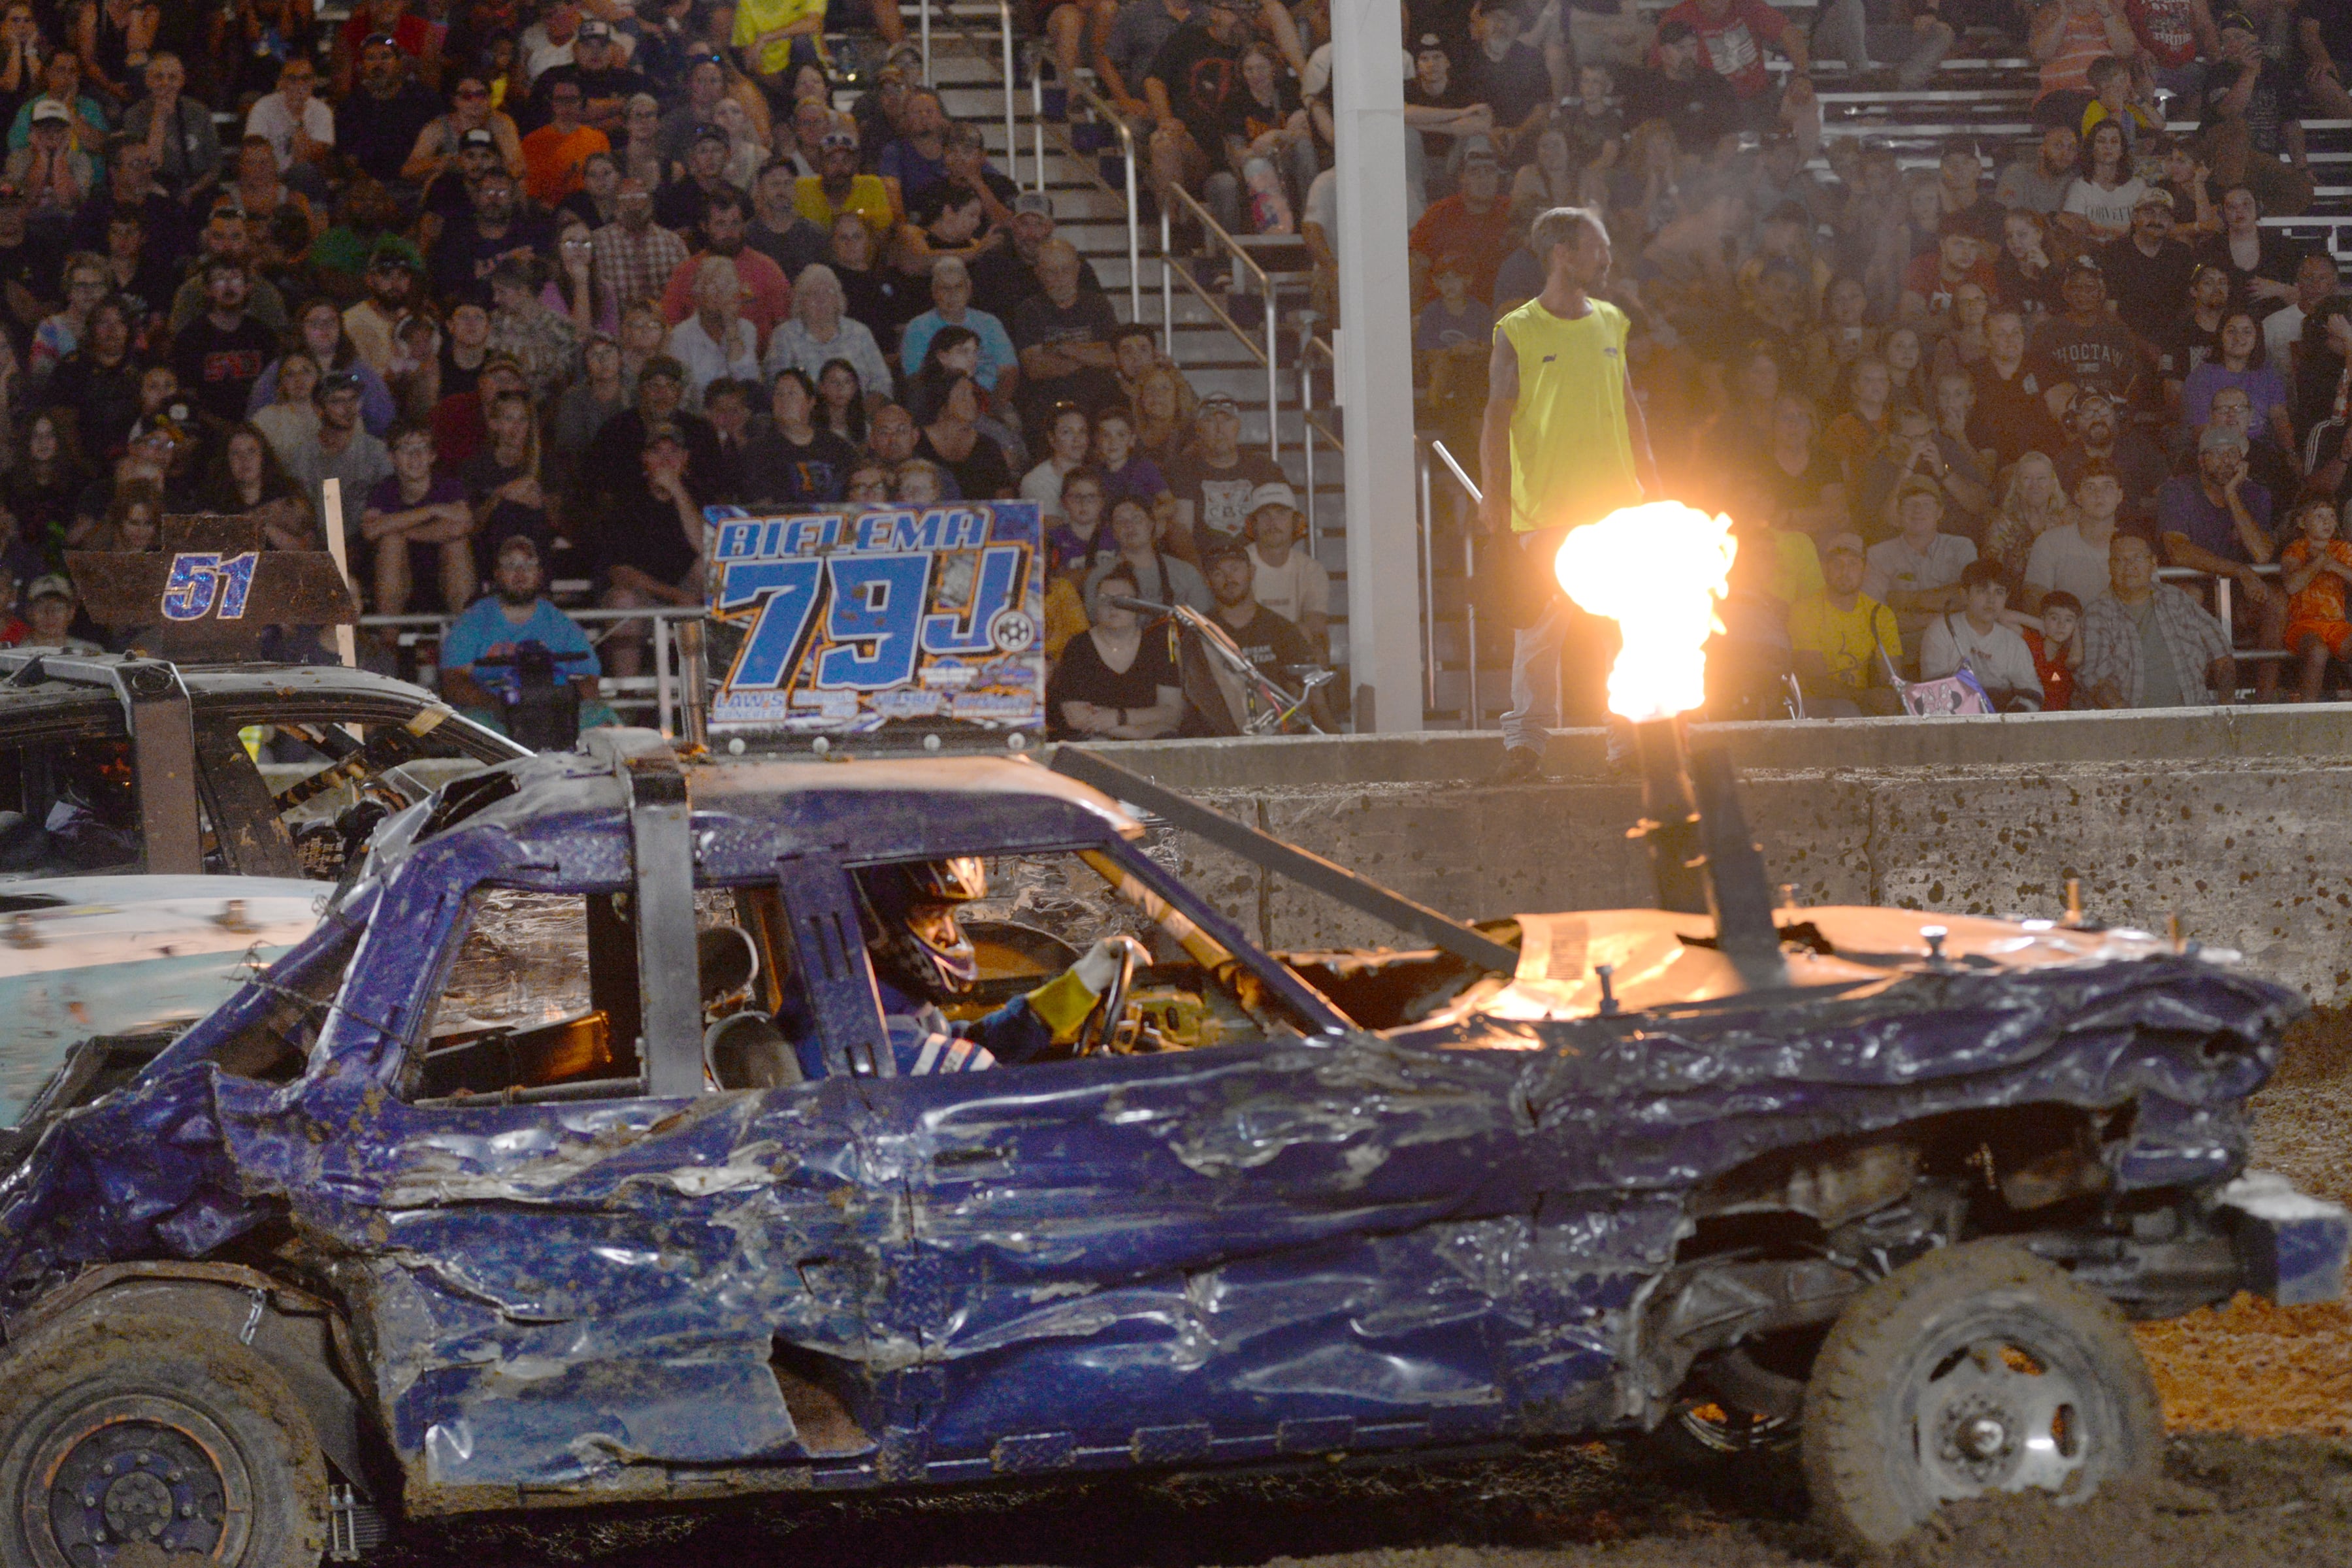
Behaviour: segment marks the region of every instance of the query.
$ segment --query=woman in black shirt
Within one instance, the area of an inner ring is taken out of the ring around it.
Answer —
[[[1069,641],[1046,688],[1050,738],[1151,739],[1171,732],[1181,719],[1184,705],[1180,676],[1170,651],[1164,622],[1146,626],[1136,614],[1113,603],[1114,598],[1136,596],[1137,585],[1132,573],[1122,565],[1105,575],[1092,626]]]
[[[969,500],[1008,499],[1014,494],[1015,479],[1002,449],[980,429],[982,395],[973,376],[944,368],[917,380],[912,413],[924,426],[914,454],[936,463],[954,476],[961,499]]]

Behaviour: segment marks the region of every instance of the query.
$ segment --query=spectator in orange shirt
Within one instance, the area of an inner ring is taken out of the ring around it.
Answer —
[[[2352,621],[2347,618],[2347,584],[2352,583],[2352,544],[2336,537],[2338,519],[2333,501],[2319,496],[2298,504],[2292,519],[2300,534],[2279,555],[2289,596],[2284,644],[2289,653],[2302,662],[2298,700],[2318,701],[2330,658],[2343,658],[2352,643]]]
[[[592,155],[611,152],[610,142],[604,132],[583,123],[583,94],[577,81],[559,81],[549,92],[550,122],[521,139],[521,150],[526,168],[525,186],[532,200],[551,207],[583,187],[582,166]]]

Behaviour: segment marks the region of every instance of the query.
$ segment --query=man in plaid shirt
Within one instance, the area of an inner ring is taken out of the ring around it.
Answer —
[[[2137,536],[2117,535],[2110,545],[2111,592],[2086,605],[2082,626],[2083,654],[2076,684],[2091,707],[2112,709],[2235,703],[2237,678],[2229,636],[2219,621],[2181,588],[2156,581],[2153,548]]]
[[[615,221],[594,230],[591,237],[592,261],[600,294],[600,313],[614,321],[626,306],[646,299],[658,300],[673,274],[688,258],[685,242],[675,233],[653,223],[653,198],[642,181],[630,178],[622,180],[615,196]]]

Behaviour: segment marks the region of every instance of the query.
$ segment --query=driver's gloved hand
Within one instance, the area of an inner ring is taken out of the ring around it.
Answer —
[[[1150,954],[1140,942],[1131,935],[1120,933],[1101,938],[1073,966],[1071,972],[1091,994],[1097,996],[1106,992],[1118,975],[1123,953],[1132,952],[1134,965],[1139,969],[1150,963]]]

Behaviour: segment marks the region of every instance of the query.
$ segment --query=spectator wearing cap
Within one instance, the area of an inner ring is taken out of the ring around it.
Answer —
[[[593,16],[583,19],[574,40],[574,61],[548,68],[532,85],[531,112],[541,122],[551,117],[551,96],[554,86],[568,81],[579,87],[583,94],[582,122],[604,132],[616,147],[626,142],[626,108],[636,95],[652,91],[652,83],[643,72],[631,66],[622,41],[606,20]]]
[[[203,271],[206,311],[173,335],[170,357],[183,390],[208,417],[224,425],[243,421],[251,390],[277,350],[276,334],[247,312],[250,283],[244,265],[224,256],[208,260]]]
[[[2298,113],[2306,85],[2296,80],[2289,62],[2292,48],[2273,53],[2264,47],[2260,28],[2244,10],[2231,8],[2216,17],[2222,49],[2208,78],[2196,150],[2221,187],[2247,186],[2265,212],[2285,217],[2309,212],[2316,187]],[[2344,93],[2338,85],[2333,97],[2340,103]]]
[[[2125,405],[2098,389],[2084,391],[2070,411],[2073,438],[2054,452],[2060,480],[2071,491],[2083,474],[2095,465],[2104,465],[2115,473],[2126,497],[2121,513],[2127,526],[2139,528],[2153,521],[2156,493],[2169,472],[2162,449],[2125,418]]]
[[[1308,638],[1286,618],[1257,603],[1254,594],[1254,567],[1245,543],[1237,537],[1216,540],[1203,555],[1202,574],[1213,602],[1209,616],[1229,636],[1244,656],[1277,684],[1297,689],[1296,667],[1316,665],[1318,653]],[[1186,683],[1192,710],[1181,732],[1215,735],[1241,733],[1262,710],[1262,700],[1220,660],[1187,658],[1186,665],[1204,672],[1208,679]],[[1318,690],[1314,709],[1321,716]]]
[[[1964,282],[1975,282],[1990,297],[1999,289],[1990,258],[1990,248],[1980,218],[1969,213],[1948,212],[1939,222],[1937,250],[1911,258],[1902,279],[1900,319],[1908,322],[1947,321],[1951,313],[1955,290]]]
[[[2157,581],[2154,551],[2145,539],[2122,534],[2112,541],[2106,591],[2085,600],[2081,637],[2083,650],[2077,679],[2081,705],[2098,709],[2158,708],[2236,702],[2236,666],[2225,627],[2182,588]]]
[[[66,576],[52,574],[37,578],[26,589],[25,616],[28,629],[20,646],[55,648],[68,654],[95,655],[105,651],[99,645],[73,635],[70,630],[80,607],[70,581]]]
[[[347,167],[388,184],[398,181],[418,139],[442,110],[438,97],[413,77],[411,58],[390,34],[373,32],[361,45],[357,89],[346,91],[339,146]]]
[[[582,12],[580,0],[553,0],[544,7],[538,20],[524,28],[516,41],[516,54],[525,85],[534,83],[542,73],[557,65],[573,63]]]
[[[1072,403],[1092,415],[1122,399],[1111,340],[1119,326],[1108,299],[1081,288],[1081,261],[1073,247],[1057,237],[1040,247],[1036,267],[1041,292],[1019,304],[1010,321],[1011,335],[1021,360],[1020,398],[1025,426],[1041,429],[1046,413],[1057,403]]]
[[[368,47],[379,40],[399,56],[404,65],[427,83],[438,83],[441,75],[440,30],[429,17],[410,7],[409,0],[360,0],[337,29],[331,52],[334,91],[339,99],[349,99],[356,84],[364,80]]]
[[[468,177],[475,180],[494,163],[519,178],[524,171],[519,133],[512,118],[494,107],[487,80],[478,76],[461,76],[452,87],[448,111],[427,124],[419,133],[399,174],[405,183],[422,187],[431,185],[457,164],[467,145],[479,147],[487,153]],[[455,216],[464,210],[462,201],[446,205],[445,216]],[[468,132],[486,132],[488,141],[468,140]]]
[[[2080,257],[2068,264],[2062,290],[2065,311],[2047,316],[2032,329],[2029,352],[2055,405],[2062,407],[2081,391],[2096,388],[2127,404],[2142,370],[2143,357],[2131,331],[2108,310],[2108,292],[2103,269],[2088,257]]]
[[[1496,116],[1474,72],[1455,70],[1448,42],[1438,32],[1421,32],[1410,56],[1411,73],[1405,81],[1406,169],[1410,210],[1416,215],[1433,195],[1442,195],[1452,189],[1459,160],[1473,137],[1484,139],[1491,150],[1498,128]]]
[[[1696,35],[1703,64],[1727,81],[1742,107],[1741,119],[1748,129],[1764,130],[1775,117],[1776,109],[1767,64],[1767,50],[1776,48],[1787,56],[1793,70],[1792,87],[1806,83],[1811,53],[1801,31],[1761,0],[1683,0],[1658,18],[1662,37],[1668,21],[1685,23]],[[1810,88],[1797,97],[1809,100]]]
[[[2200,434],[2194,471],[2166,479],[2157,497],[2158,533],[2166,564],[2232,580],[2239,596],[2237,616],[2257,629],[2259,647],[2282,647],[2286,617],[2286,595],[2254,569],[2274,560],[2273,495],[2251,476],[2248,442],[2242,431],[2212,424]],[[2276,668],[2267,664],[2256,672],[2264,694],[2275,685]]]
[[[1171,32],[1149,66],[1143,84],[1154,127],[1150,142],[1150,174],[1160,202],[1175,211],[1174,191],[1195,192],[1218,164],[1211,150],[1222,150],[1220,124],[1236,72],[1246,27],[1239,0],[1202,0],[1192,16]]]
[[[70,117],[63,103],[43,97],[29,106],[31,130],[27,143],[8,154],[4,175],[7,183],[28,197],[35,226],[62,237],[96,182],[96,161],[76,146],[70,128]]]
[[[663,226],[682,233],[700,227],[709,202],[720,192],[735,190],[725,175],[731,152],[731,140],[724,128],[712,121],[698,128],[677,171],[655,192],[655,216]]]
[[[488,277],[493,301],[487,347],[490,353],[511,355],[522,371],[534,399],[544,399],[577,376],[581,360],[581,335],[578,328],[566,317],[548,308],[541,296],[538,269],[532,262],[510,256],[498,262]]]
[[[1239,407],[1230,395],[1213,394],[1201,400],[1194,421],[1198,439],[1194,450],[1168,468],[1167,479],[1175,501],[1172,539],[1179,552],[1195,560],[1213,539],[1244,539],[1247,532],[1251,500],[1262,485],[1285,481],[1281,470],[1263,453],[1240,447],[1241,422]]]
[[[2144,341],[2157,342],[2168,321],[2179,314],[2196,263],[2188,247],[2174,237],[2174,201],[2168,191],[2154,186],[2145,188],[2133,205],[2129,236],[2106,247],[2103,263],[2112,281],[2119,320]]]
[[[1920,646],[1920,673],[1923,679],[1938,679],[1964,669],[1975,677],[1999,711],[2040,710],[2044,688],[2032,650],[2019,632],[2002,619],[2008,594],[2008,584],[1999,566],[1990,561],[1970,561],[1956,582],[1962,603],[1958,608],[1947,609],[1927,621]]]
[[[354,547],[352,559],[363,562],[367,557],[358,551],[360,507],[375,487],[394,471],[385,444],[366,431],[362,419],[362,389],[357,377],[345,374],[326,376],[318,392],[319,425],[282,454],[289,473],[305,497],[317,497],[325,479],[331,478],[341,480],[347,538]]]
[[[1013,199],[1009,242],[989,248],[969,263],[974,291],[974,304],[1009,324],[1022,302],[1044,291],[1035,265],[1045,246],[1056,237],[1053,197],[1045,191],[1021,192]],[[1087,294],[1101,294],[1105,291],[1089,260],[1080,258],[1078,288]]]
[[[753,328],[757,341],[754,353],[763,349],[774,327],[791,315],[792,288],[784,274],[770,258],[750,246],[747,205],[738,194],[725,191],[714,196],[707,208],[701,232],[701,248],[677,267],[667,279],[661,300],[665,316],[674,326],[702,307],[698,290],[704,261],[719,258],[730,261],[740,289],[737,313]]]
[[[696,487],[701,483],[686,436],[677,424],[662,420],[644,428],[637,449],[623,453],[616,462],[635,459],[614,489],[599,495],[588,542],[604,607],[636,609],[657,605],[690,606],[701,602],[704,522]],[[633,679],[644,668],[643,624],[629,621],[614,628],[604,644],[614,675]],[[608,441],[625,434],[608,426]]]
[[[1900,702],[1888,679],[1889,664],[1903,657],[1901,635],[1893,611],[1862,592],[1867,569],[1864,546],[1859,535],[1849,532],[1832,535],[1822,546],[1822,594],[1800,597],[1790,608],[1789,629],[1793,660],[1809,717],[1843,717],[1864,713],[1889,715],[1900,710]]]
[[[609,418],[586,457],[576,489],[591,498],[623,491],[637,481],[637,458],[649,430],[664,424],[675,427],[691,458],[695,475],[716,473],[720,462],[717,437],[706,420],[683,407],[687,376],[682,363],[665,353],[646,360],[637,372],[635,406]]]
[[[381,241],[368,258],[364,277],[367,296],[346,309],[342,313],[343,328],[361,355],[380,376],[389,376],[397,356],[396,331],[401,321],[416,307],[424,270],[421,259],[405,240]]]
[[[1979,557],[1976,546],[1969,539],[1939,531],[1946,512],[1943,489],[1933,479],[1915,474],[1898,484],[1891,502],[1896,532],[1866,550],[1864,593],[1895,612],[1907,646],[1916,647],[1919,634],[1930,617],[1961,607],[1962,595],[1958,585],[1963,569]]]
[[[1738,97],[1727,80],[1701,63],[1701,46],[1696,29],[1686,20],[1669,16],[1657,26],[1651,66],[1627,65],[1615,71],[1626,121],[1633,127],[1662,120],[1672,129],[1675,143],[1685,154],[1698,156],[1712,153],[1723,136],[1738,129],[1741,115]]]
[[[306,257],[320,289],[347,303],[365,295],[367,269],[379,251],[412,261],[421,274],[424,257],[400,229],[399,202],[385,186],[365,176],[356,176],[346,185],[333,224],[315,240]]]
[[[1520,229],[1505,197],[1503,172],[1491,142],[1482,136],[1466,140],[1461,154],[1460,190],[1430,205],[1412,227],[1409,241],[1416,301],[1425,301],[1434,294],[1431,269],[1438,255],[1458,257],[1465,270],[1470,295],[1491,301],[1498,268],[1519,242]]]
[[[712,49],[691,53],[683,72],[684,98],[662,111],[653,148],[664,168],[684,161],[699,129],[716,122],[718,103],[729,94],[729,75],[721,56]]]
[[[561,80],[551,83],[546,95],[549,121],[522,138],[522,150],[526,167],[525,183],[529,195],[544,205],[554,206],[582,187],[582,167],[590,156],[611,152],[611,142],[604,132],[583,122],[585,95],[578,80]]]
[[[581,626],[544,596],[544,568],[538,547],[527,534],[507,538],[497,549],[489,592],[475,601],[445,632],[439,650],[442,695],[471,718],[503,732],[502,705],[520,698],[520,672],[510,664],[481,663],[536,647],[552,656],[557,679],[570,682],[579,693],[581,728],[614,724],[618,719],[598,695],[601,662]]]
[[[442,163],[421,189],[417,231],[421,245],[429,253],[448,225],[466,222],[473,210],[475,194],[482,181],[494,172],[509,171],[499,151],[495,132],[478,127],[461,132],[455,156]],[[519,152],[514,163],[521,163]],[[409,167],[417,162],[413,156]]]
[[[326,101],[315,95],[316,71],[308,59],[299,56],[288,60],[279,71],[278,89],[257,100],[245,122],[246,135],[261,137],[268,142],[281,173],[290,184],[323,197],[329,195],[323,167],[335,152],[336,116]]]
[[[472,192],[471,211],[467,218],[446,227],[434,247],[430,261],[437,293],[446,301],[490,302],[490,273],[503,261],[534,263],[553,256],[553,236],[544,216],[520,205],[515,181],[500,168],[485,174]]]
[[[799,215],[830,236],[836,217],[843,212],[856,212],[877,236],[895,234],[899,222],[898,206],[881,176],[859,172],[858,141],[856,132],[838,127],[823,136],[820,153],[821,172],[815,176],[801,176],[794,184],[794,205]]]
[[[615,220],[594,230],[591,236],[592,261],[599,289],[599,316],[615,320],[632,303],[658,299],[689,258],[684,239],[655,220],[655,199],[639,180],[625,176],[615,195]]]
[[[1255,488],[1248,500],[1248,556],[1253,568],[1253,595],[1258,604],[1296,626],[1313,647],[1318,659],[1328,658],[1329,577],[1302,541],[1303,520],[1295,492],[1286,482],[1272,481]]]
[[[931,341],[944,327],[960,327],[971,331],[979,342],[979,359],[973,374],[993,400],[1010,396],[1017,390],[1020,372],[1018,354],[1003,322],[992,314],[972,307],[973,281],[965,262],[955,257],[940,257],[932,263],[930,279],[933,308],[909,320],[901,337],[900,363],[912,371],[923,366]]]
[[[66,108],[71,138],[79,151],[94,154],[104,146],[110,121],[101,100],[81,91],[79,58],[69,50],[59,49],[49,54],[40,62],[40,90],[27,95],[12,120],[7,144],[13,152],[30,144],[32,110],[46,99]]]
[[[129,106],[123,116],[123,132],[146,142],[154,162],[157,177],[182,200],[193,201],[216,183],[223,153],[209,106],[184,95],[188,72],[179,56],[167,50],[152,54],[142,73],[147,94]]]

